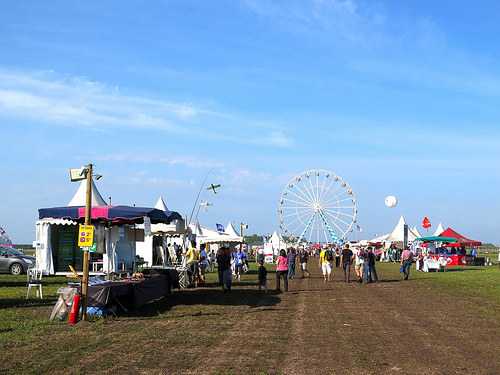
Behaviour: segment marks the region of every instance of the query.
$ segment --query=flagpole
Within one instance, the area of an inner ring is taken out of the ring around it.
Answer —
[[[209,170],[204,179],[201,185],[194,204],[188,221],[188,227],[191,223],[191,221],[194,213],[198,204],[201,194],[210,174],[212,173],[215,168],[213,168]]]

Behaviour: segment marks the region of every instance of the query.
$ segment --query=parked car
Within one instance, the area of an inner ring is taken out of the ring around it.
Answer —
[[[20,251],[13,248],[4,247],[0,247],[0,273],[10,273],[13,275],[19,275],[27,272],[28,268],[35,266],[35,257],[25,255]]]

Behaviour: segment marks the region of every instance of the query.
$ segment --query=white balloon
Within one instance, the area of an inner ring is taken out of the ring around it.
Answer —
[[[397,206],[398,202],[397,198],[394,196],[387,196],[385,199],[385,205],[389,208],[393,208]]]

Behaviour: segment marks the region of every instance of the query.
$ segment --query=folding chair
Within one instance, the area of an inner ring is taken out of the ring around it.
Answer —
[[[43,299],[42,286],[42,270],[39,270],[35,268],[29,268],[27,274],[27,292],[26,299],[28,299],[30,295],[31,289],[33,288],[37,289],[37,293],[36,294],[40,297],[38,298]]]

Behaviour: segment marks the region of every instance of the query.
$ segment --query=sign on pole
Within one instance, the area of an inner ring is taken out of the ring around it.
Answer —
[[[94,237],[94,226],[90,225],[80,225],[79,227],[78,244],[79,247],[85,247],[87,248],[92,246],[93,245]]]

